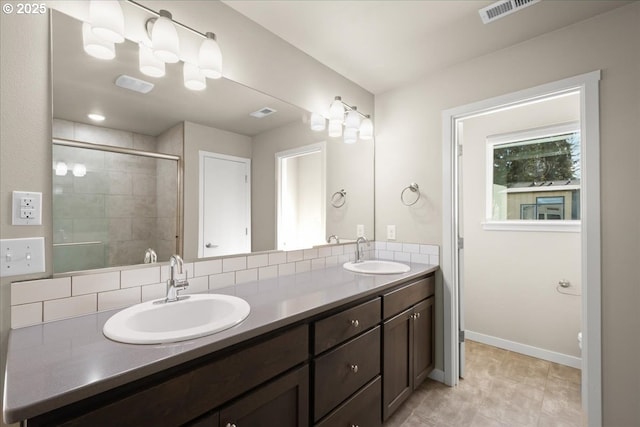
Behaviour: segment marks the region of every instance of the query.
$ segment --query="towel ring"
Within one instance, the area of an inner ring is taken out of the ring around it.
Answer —
[[[415,204],[419,200],[421,196],[419,191],[419,187],[417,183],[411,183],[411,184],[402,190],[401,195],[401,202],[406,206],[411,206]],[[408,189],[409,190],[413,193],[417,193],[417,195],[416,199],[412,202],[408,203],[405,199],[405,193]]]
[[[340,208],[341,207],[345,204],[346,200],[346,192],[343,188],[341,190],[334,193],[331,198],[331,205],[336,208]]]

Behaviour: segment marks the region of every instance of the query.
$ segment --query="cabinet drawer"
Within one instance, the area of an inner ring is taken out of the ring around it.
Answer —
[[[380,327],[377,327],[315,359],[314,364],[314,421],[317,421],[345,399],[351,395],[380,373]]]
[[[381,319],[381,302],[380,297],[352,308],[344,310],[334,315],[318,321],[314,323],[314,354],[316,355],[327,350],[336,345],[376,325]]]
[[[377,378],[335,410],[322,421],[315,426],[318,427],[350,427],[354,426],[369,427],[381,427],[381,378],[379,375]]]
[[[383,318],[386,319],[393,316],[411,306],[421,301],[434,294],[435,288],[435,276],[431,275],[425,278],[409,284],[383,295]]]

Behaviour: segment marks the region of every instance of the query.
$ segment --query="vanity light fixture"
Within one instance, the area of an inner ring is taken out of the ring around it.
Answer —
[[[204,39],[201,44],[199,51],[199,67],[205,77],[214,79],[218,79],[222,77],[222,56],[220,48],[216,40],[216,35],[211,32],[207,32]]]
[[[179,53],[179,41],[177,31],[173,22],[171,13],[165,10],[159,10],[157,18],[152,18],[147,21],[147,28],[152,44],[152,50],[155,56],[166,63],[176,63],[180,60]]]
[[[329,110],[329,115],[328,136],[332,138],[336,138],[343,135],[343,125],[344,127],[344,143],[351,144],[357,142],[358,138],[364,140],[369,140],[373,139],[374,130],[372,122],[369,115],[365,115],[358,111],[357,106],[351,106],[342,101],[341,96],[336,96],[330,105]],[[318,113],[312,113],[310,123],[312,131],[323,131],[325,127],[320,125],[320,123],[324,124],[324,117]]]
[[[115,58],[115,47],[114,42],[101,38],[92,31],[90,24],[85,22],[82,26],[83,46],[85,52],[91,56],[99,59],[108,60]]]
[[[154,55],[151,48],[140,42],[139,47],[139,68],[142,73],[151,77],[163,77],[166,73],[165,63]]]
[[[86,171],[86,166],[83,164],[75,164],[72,170],[73,175],[76,177],[83,177],[86,175],[87,169]]]
[[[183,69],[183,73],[184,83],[185,87],[189,89],[198,91],[206,89],[206,80],[204,75],[197,65],[188,62],[184,62]]]
[[[105,120],[105,116],[101,114],[95,113],[90,113],[86,116],[90,119],[97,122],[100,122]]]
[[[64,176],[67,174],[68,170],[66,163],[62,162],[58,162],[56,163],[55,172],[56,176]]]
[[[89,19],[92,32],[102,39],[115,43],[122,43],[124,40],[124,16],[119,1],[95,0],[91,0],[89,6]]]

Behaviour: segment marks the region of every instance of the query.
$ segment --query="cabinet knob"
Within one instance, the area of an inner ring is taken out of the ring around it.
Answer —
[[[356,319],[352,320],[351,319],[351,324],[352,326],[357,328],[358,326],[359,328],[359,321]]]
[[[349,427],[359,427],[359,425],[355,424],[351,424],[351,426]]]
[[[358,366],[357,364],[353,364],[349,366],[351,367],[349,368],[353,371],[351,372],[357,373],[358,371]]]
[[[228,423],[227,422],[226,427],[237,427],[236,424],[232,423]]]
[[[421,313],[417,312],[416,314],[416,318],[420,318],[421,317]]]

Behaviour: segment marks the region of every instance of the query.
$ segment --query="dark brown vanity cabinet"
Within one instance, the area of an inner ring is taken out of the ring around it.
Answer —
[[[434,296],[434,275],[410,284],[383,295],[383,311],[385,319],[383,323],[383,343],[382,347],[383,367],[382,371],[383,379],[382,414],[383,420],[387,420],[390,416],[426,378],[434,367],[434,327],[433,322]]]

